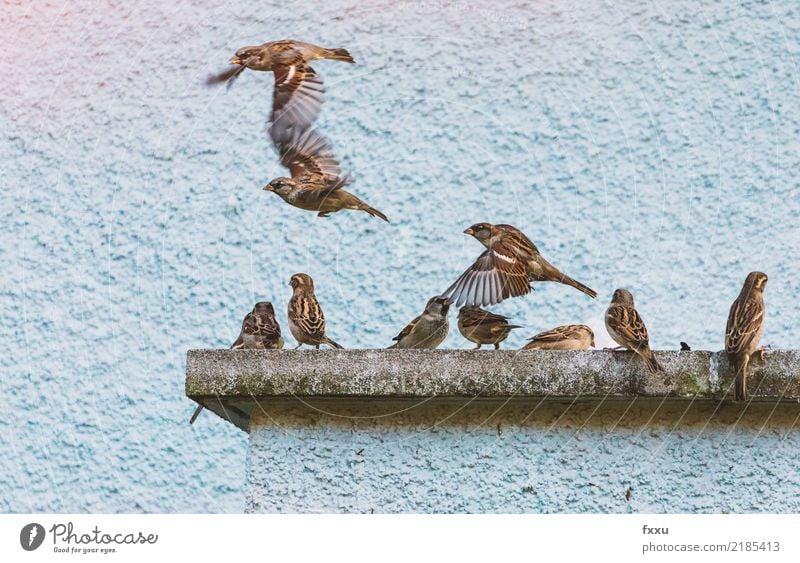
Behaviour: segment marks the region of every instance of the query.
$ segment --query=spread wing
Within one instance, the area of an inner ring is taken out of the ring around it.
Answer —
[[[279,146],[287,141],[294,135],[307,131],[317,118],[322,105],[324,89],[322,80],[317,73],[300,58],[293,64],[275,64],[274,69],[275,82],[270,130],[273,141]]]
[[[640,349],[649,345],[649,338],[647,329],[643,321],[635,308],[618,305],[609,308],[607,315],[607,321],[610,327],[625,341],[627,346],[632,349]]]
[[[395,341],[399,341],[406,337],[413,331],[420,319],[422,315],[419,315],[412,320],[406,327],[404,327],[400,333],[391,340]]]
[[[293,298],[290,302],[289,316],[304,332],[314,338],[323,338],[325,331],[325,319],[321,308],[316,298],[310,298],[306,295],[297,299]]]
[[[332,182],[341,176],[341,171],[338,160],[336,159],[330,146],[320,134],[312,129],[300,134],[294,133],[290,139],[277,146],[280,153],[280,162],[289,169],[293,179],[306,174],[321,175]]]
[[[531,291],[529,280],[529,275],[526,264],[521,260],[501,241],[485,251],[442,295],[448,298],[458,306],[463,304],[476,306],[496,304],[507,298],[525,295]]]
[[[756,346],[764,316],[764,306],[756,300],[750,298],[736,299],[730,311],[726,329],[725,346],[727,353],[732,354],[743,352]]]

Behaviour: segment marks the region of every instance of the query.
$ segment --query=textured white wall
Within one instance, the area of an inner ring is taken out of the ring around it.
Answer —
[[[703,403],[638,401],[597,404],[508,403],[378,403],[364,409],[311,400],[311,408],[264,405],[252,422],[247,465],[246,510],[250,512],[498,512],[721,513],[766,512],[796,513],[800,508],[800,457],[800,433],[794,430],[798,409],[755,404],[743,417],[739,406]]]
[[[766,341],[781,347],[798,346],[798,163],[798,7],[792,0],[763,4],[683,1],[646,5],[631,1],[457,3],[338,0],[327,2],[142,2],[6,2],[0,12],[0,67],[4,73],[0,107],[0,225],[0,332],[5,352],[0,359],[0,511],[239,511],[242,507],[246,437],[209,416],[192,429],[185,423],[193,408],[183,395],[183,361],[187,348],[228,346],[255,299],[274,300],[284,327],[288,277],[305,270],[316,278],[332,336],[346,346],[383,347],[432,295],[444,289],[481,250],[462,230],[477,220],[513,222],[527,232],[554,262],[601,293],[597,303],[566,287],[540,286],[534,295],[496,308],[528,327],[508,341],[518,347],[532,333],[561,323],[600,318],[612,290],[624,284],[634,291],[656,347],[676,347],[679,340],[719,350],[727,311],[747,271],[758,268],[768,272]],[[205,75],[223,66],[237,46],[286,36],[350,48],[360,64],[319,63],[329,91],[319,124],[357,180],[353,190],[391,217],[390,226],[358,213],[320,219],[288,207],[259,188],[280,170],[262,129],[270,106],[271,77],[247,74],[229,91],[204,88]],[[455,332],[445,346],[467,346]]]

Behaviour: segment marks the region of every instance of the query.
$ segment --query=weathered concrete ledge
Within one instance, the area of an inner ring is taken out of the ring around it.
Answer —
[[[655,353],[666,373],[652,375],[644,369],[639,358],[630,352],[592,351],[354,350],[251,351],[233,350],[189,350],[187,358],[186,395],[246,431],[254,406],[262,402],[295,401],[316,398],[363,401],[419,399],[520,400],[580,400],[607,401],[640,397],[693,400],[724,400],[732,391],[733,374],[725,353],[702,351],[683,352],[667,351]],[[764,361],[753,361],[748,387],[753,401],[800,403],[800,349],[769,352]]]

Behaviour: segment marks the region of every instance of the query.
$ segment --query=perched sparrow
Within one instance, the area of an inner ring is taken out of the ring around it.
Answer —
[[[612,339],[620,345],[633,351],[642,357],[650,373],[663,372],[663,368],[659,364],[649,346],[649,340],[647,328],[635,308],[632,294],[627,289],[617,289],[614,293],[612,300],[605,314],[605,322],[607,330]]]
[[[350,176],[342,177],[339,165],[325,139],[312,129],[281,147],[281,163],[291,171],[292,178],[280,177],[273,180],[263,189],[277,194],[286,202],[298,208],[318,212],[319,217],[326,217],[331,213],[346,209],[364,211],[388,222],[386,216],[343,188],[351,182]]]
[[[276,319],[273,307],[270,302],[258,302],[250,313],[245,316],[239,336],[230,349],[282,349],[284,344],[279,324]],[[198,406],[190,419],[190,424],[194,423],[204,407]]]
[[[447,298],[437,296],[429,299],[423,313],[414,319],[393,339],[397,342],[388,348],[410,348],[433,349],[439,346],[447,336],[449,329],[448,313],[450,302]]]
[[[583,325],[565,325],[540,333],[529,339],[531,341],[522,349],[547,350],[584,350],[595,346],[594,334],[590,327]]]
[[[680,344],[680,351],[691,351],[691,347],[688,344],[688,343],[681,341]]]
[[[478,223],[465,230],[466,234],[472,235],[488,249],[443,293],[458,305],[488,305],[498,303],[507,298],[525,295],[531,291],[530,281],[556,281],[576,288],[593,298],[597,295],[595,291],[562,273],[541,256],[535,245],[520,231],[513,226],[501,224]]]
[[[750,272],[738,296],[731,306],[727,323],[725,339],[725,350],[735,371],[735,401],[746,401],[748,397],[747,392],[747,369],[751,357],[757,350],[759,342],[763,334],[763,323],[765,315],[765,306],[763,296],[764,287],[768,280],[768,276],[761,272]]]
[[[474,306],[460,308],[458,319],[458,329],[467,340],[477,344],[476,349],[480,349],[483,344],[493,344],[496,350],[500,348],[500,343],[507,338],[512,329],[522,328],[518,325],[512,325],[508,323],[508,318],[501,315],[494,314]]]
[[[294,291],[288,306],[288,319],[290,331],[298,343],[297,349],[303,344],[312,345],[319,349],[320,344],[326,344],[334,348],[343,348],[325,335],[325,320],[323,312],[315,296],[313,279],[308,275],[301,272],[292,276],[289,284]]]
[[[271,41],[258,46],[244,47],[238,50],[230,62],[235,68],[208,78],[207,84],[226,82],[230,85],[247,68],[258,71],[270,71],[274,73],[275,81],[271,121],[273,125],[273,139],[282,137],[292,129],[302,132],[309,128],[315,120],[320,110],[324,90],[321,79],[308,64],[310,61],[325,59],[336,60],[351,63],[355,62],[347,50],[339,48],[335,49],[328,49],[304,42],[289,40]]]

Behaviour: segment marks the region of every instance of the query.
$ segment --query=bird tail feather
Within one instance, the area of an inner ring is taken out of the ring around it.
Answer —
[[[561,282],[565,284],[569,285],[575,288],[584,293],[593,299],[597,297],[597,292],[585,285],[570,277],[566,275],[562,275]]]
[[[748,401],[747,384],[747,371],[749,360],[749,356],[744,356],[742,357],[733,359],[732,364],[734,368],[735,375],[734,390],[734,401]]]
[[[335,48],[333,49],[326,49],[322,57],[326,59],[333,60],[342,61],[350,63],[356,63],[351,55],[346,49],[342,48]]]
[[[321,342],[322,344],[326,344],[336,349],[342,349],[343,347],[328,337],[326,336]]]
[[[665,372],[663,368],[656,359],[654,353],[648,349],[642,356],[645,362],[646,367],[650,373],[658,373]]]

